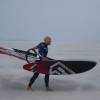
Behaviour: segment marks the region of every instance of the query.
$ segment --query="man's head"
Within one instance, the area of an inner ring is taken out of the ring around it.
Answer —
[[[51,37],[47,36],[45,37],[44,38],[44,42],[48,45],[50,45],[52,40]]]

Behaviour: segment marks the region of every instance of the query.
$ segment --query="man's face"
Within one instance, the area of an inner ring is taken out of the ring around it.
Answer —
[[[51,45],[51,39],[47,38],[46,40],[45,38],[45,42],[47,45]]]

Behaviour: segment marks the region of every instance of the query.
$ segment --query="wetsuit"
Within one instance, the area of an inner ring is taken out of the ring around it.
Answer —
[[[46,57],[48,53],[48,48],[47,44],[46,44],[43,42],[41,42],[41,43],[36,46],[36,47],[38,50],[40,57],[41,60],[43,58],[41,57]],[[30,80],[29,85],[30,88],[32,85],[39,75],[38,71],[37,73],[36,71]],[[49,88],[49,74],[45,74],[45,78],[44,81],[45,79],[45,84],[46,88]]]

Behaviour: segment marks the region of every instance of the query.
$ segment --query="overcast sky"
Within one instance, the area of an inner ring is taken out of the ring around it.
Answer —
[[[49,35],[53,37],[54,40],[59,41],[71,42],[72,41],[74,42],[79,41],[77,42],[86,41],[99,42],[100,40],[100,0],[0,0],[0,40],[38,40],[45,36],[45,35]]]

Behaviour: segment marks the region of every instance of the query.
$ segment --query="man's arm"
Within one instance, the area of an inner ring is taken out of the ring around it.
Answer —
[[[44,61],[48,61],[49,60],[48,57],[42,57],[43,62]],[[38,49],[37,45],[36,47],[33,47],[32,50],[33,51],[36,53],[37,53],[36,49]]]

